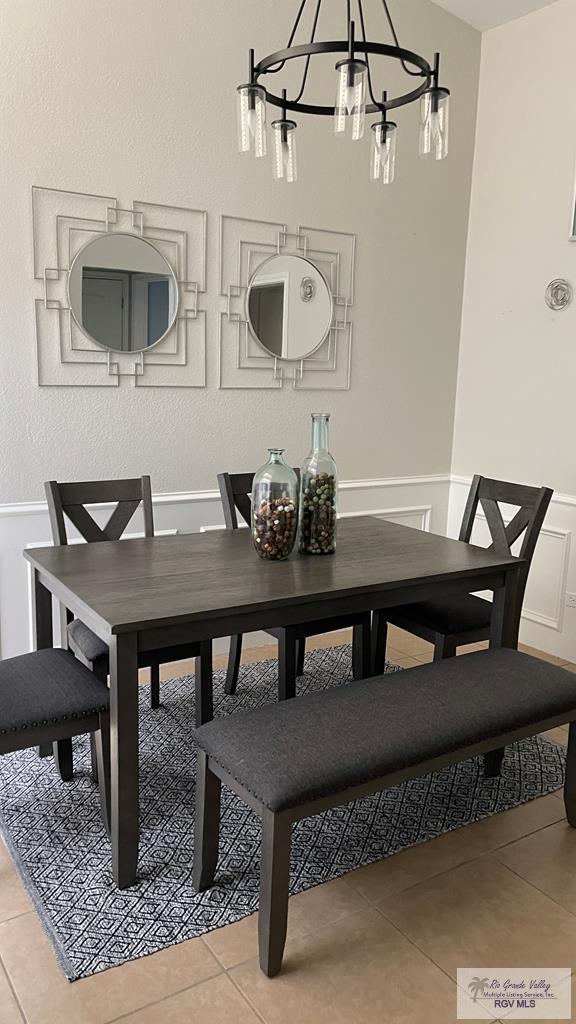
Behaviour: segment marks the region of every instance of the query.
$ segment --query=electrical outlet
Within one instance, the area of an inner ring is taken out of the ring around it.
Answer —
[[[566,595],[566,606],[569,607],[576,608],[576,594],[567,592]]]

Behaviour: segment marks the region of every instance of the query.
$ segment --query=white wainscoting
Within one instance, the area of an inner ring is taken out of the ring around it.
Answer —
[[[535,552],[525,597],[521,624],[520,639],[525,643],[571,661],[576,661],[576,609],[566,607],[566,592],[576,592],[576,554],[571,543],[572,534],[576,529],[576,496],[554,494]],[[449,536],[457,537],[471,479],[454,475],[451,479],[447,531]],[[471,540],[486,546],[489,533],[484,517],[480,515]],[[508,518],[506,508],[503,508],[504,520]]]
[[[22,551],[27,546],[51,543],[47,508],[44,502],[0,505],[0,652],[3,659],[30,650],[28,575]],[[410,526],[445,534],[447,521],[450,480],[448,474],[416,477],[341,481],[339,491],[340,512],[343,517],[371,514]],[[223,523],[219,491],[211,490],[154,495],[155,526],[157,531],[197,532],[204,528],[215,528]],[[90,509],[98,522],[105,522],[112,506],[101,505]],[[138,512],[131,525],[131,532],[144,528]],[[250,642],[261,640],[256,633]],[[78,536],[72,528],[69,536]]]

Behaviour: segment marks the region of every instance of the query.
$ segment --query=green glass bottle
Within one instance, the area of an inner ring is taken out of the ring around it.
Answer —
[[[300,552],[315,555],[333,554],[336,548],[337,490],[338,484],[336,463],[329,450],[329,424],[330,414],[312,414],[312,441],[311,450],[301,468],[300,499]]]

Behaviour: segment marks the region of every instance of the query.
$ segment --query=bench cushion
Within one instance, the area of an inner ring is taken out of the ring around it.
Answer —
[[[194,734],[198,745],[270,810],[277,811],[323,797],[494,737],[560,716],[567,722],[576,717],[576,675],[518,651],[503,649],[474,653],[394,673],[215,720],[200,727]]]
[[[59,649],[47,649],[0,661],[0,733],[4,734],[48,724],[89,717],[109,708],[109,692],[106,686],[101,682],[69,652]]]

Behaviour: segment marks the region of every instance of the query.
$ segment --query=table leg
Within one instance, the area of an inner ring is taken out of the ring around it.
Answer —
[[[52,595],[40,581],[38,571],[33,569],[32,601],[33,605],[33,647],[37,650],[53,647]],[[52,743],[46,743],[39,746],[38,753],[40,757],[52,756]]]
[[[195,658],[195,696],[196,710],[195,723],[197,728],[213,719],[213,680],[212,657],[212,641],[202,641],[200,645],[200,655]]]
[[[520,610],[517,606],[518,591],[520,576],[518,568],[514,568],[507,571],[505,575],[505,585],[494,592],[491,621],[490,644],[490,649],[505,647],[516,649],[518,641]],[[499,776],[501,767],[505,752],[504,747],[484,755],[484,771],[487,778],[495,778]]]
[[[111,636],[110,649],[110,700],[111,824],[112,866],[115,882],[121,890],[136,883],[138,862],[139,819],[138,710],[138,667],[136,634],[120,634]]]

